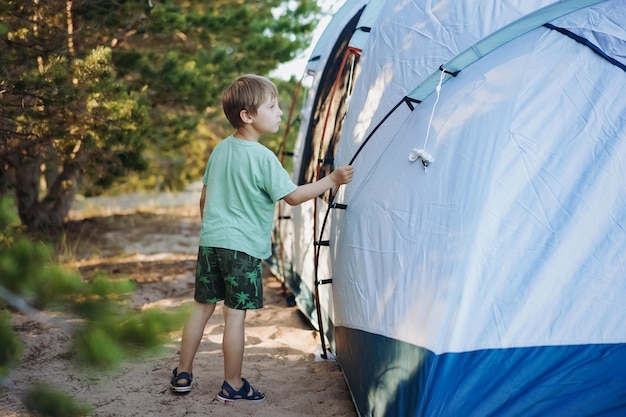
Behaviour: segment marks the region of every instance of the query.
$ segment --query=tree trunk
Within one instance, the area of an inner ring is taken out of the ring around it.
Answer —
[[[35,223],[36,219],[35,210],[38,204],[39,165],[34,159],[30,161],[24,161],[15,167],[16,187],[16,194],[18,213],[23,225],[26,225],[29,230],[31,230],[30,225]]]
[[[66,162],[63,166],[63,170],[49,187],[45,198],[40,202],[39,197],[39,180],[41,175],[39,162],[28,162],[20,165],[16,170],[17,199],[18,213],[22,222],[30,232],[55,230],[62,227],[67,218],[77,191],[77,184],[80,173],[77,165],[73,162]]]
[[[9,196],[11,192],[11,186],[14,182],[11,177],[12,171],[5,167],[0,164],[0,196]]]

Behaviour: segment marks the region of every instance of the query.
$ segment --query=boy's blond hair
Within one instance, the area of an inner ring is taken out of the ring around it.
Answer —
[[[245,125],[241,118],[240,111],[245,110],[252,115],[256,115],[259,106],[263,104],[269,97],[278,98],[278,90],[274,83],[268,79],[264,77],[252,74],[246,74],[235,79],[224,91],[222,95],[222,104],[223,110],[226,116],[233,128],[237,129]]]

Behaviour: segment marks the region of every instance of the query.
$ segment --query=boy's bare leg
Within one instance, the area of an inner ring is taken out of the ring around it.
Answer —
[[[215,309],[216,304],[205,304],[194,301],[194,305],[189,318],[183,330],[181,344],[178,368],[177,369],[178,373],[185,372],[192,373],[193,367],[193,361],[202,338],[207,321],[209,320]],[[186,382],[183,378],[180,382],[184,384]]]
[[[224,306],[225,328],[223,338],[224,370],[225,381],[229,383],[233,389],[238,390],[242,385],[242,381],[241,376],[244,351],[245,337],[245,332],[244,325],[246,314],[246,310],[237,310]]]

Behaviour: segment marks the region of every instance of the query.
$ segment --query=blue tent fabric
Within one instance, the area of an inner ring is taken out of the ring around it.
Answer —
[[[360,415],[420,417],[433,416],[451,417],[514,416],[527,417],[554,416],[622,416],[626,407],[626,364],[623,360],[626,354],[626,344],[578,345],[558,347],[536,347],[513,349],[486,350],[438,355],[410,344],[353,329],[339,328],[337,332],[337,348],[339,353],[354,359],[342,362],[344,371],[354,376],[348,382]]]

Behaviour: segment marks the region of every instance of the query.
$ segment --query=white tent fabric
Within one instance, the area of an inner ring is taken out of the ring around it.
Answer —
[[[590,342],[624,342],[626,337],[626,297],[626,286],[615,288],[615,278],[625,276],[626,239],[618,213],[625,214],[623,170],[598,169],[597,157],[612,168],[625,167],[624,141],[626,95],[605,94],[611,91],[624,91],[624,71],[595,57],[591,50],[543,27],[518,39],[469,67],[444,86],[432,126],[434,164],[426,171],[407,160],[410,149],[423,146],[434,95],[412,112],[405,108],[398,112],[398,124],[386,124],[354,163],[358,178],[346,188],[344,199],[351,209],[341,227],[342,235],[333,264],[337,302],[335,325],[347,325],[424,346],[436,352],[473,350],[484,348]],[[407,90],[404,71],[382,85],[384,95],[378,99],[378,83],[363,75],[358,81],[348,117],[358,118],[353,131],[344,130],[337,164],[348,161],[360,139],[380,113],[363,118],[374,98],[385,111]],[[405,50],[379,50],[372,46],[368,65],[381,68],[384,78],[385,66],[375,60],[394,56],[403,62]],[[612,308],[603,310],[604,317],[590,318],[588,309],[600,301],[607,307],[620,304],[619,314]],[[400,38],[396,26],[383,19],[386,28]],[[363,103],[364,110],[352,113],[355,101]],[[410,13],[400,10],[397,15],[403,22]],[[477,331],[476,327],[498,329],[492,333]],[[614,254],[610,263],[605,260],[607,249]],[[575,22],[582,26],[584,11]],[[382,43],[389,49],[398,43]],[[362,74],[374,74],[367,67]],[[368,97],[360,101],[359,93]]]
[[[351,162],[355,168],[354,182],[340,189],[334,201],[347,205],[347,210],[333,210],[327,231],[331,248],[321,259],[322,277],[333,277],[319,307],[327,312],[329,335],[361,415],[470,416],[531,415],[625,415],[623,369],[626,365],[626,135],[626,2],[618,0],[593,1],[424,1],[390,1],[368,4],[358,24],[350,46],[361,51],[358,72],[335,157],[335,166]],[[292,262],[303,281],[311,281],[310,214],[294,215]],[[424,149],[433,159],[428,168],[408,157],[414,149]],[[547,22],[572,34],[572,38],[541,24]],[[455,76],[441,74],[440,67],[461,71]],[[344,16],[357,10],[347,3]]]

